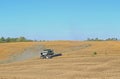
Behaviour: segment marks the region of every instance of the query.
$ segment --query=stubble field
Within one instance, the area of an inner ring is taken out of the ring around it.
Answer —
[[[120,79],[120,42],[118,41],[96,41],[92,42],[83,41],[85,42],[75,41],[55,41],[51,42],[40,42],[12,43],[1,43],[0,46],[0,79]],[[60,53],[62,53],[62,56],[53,58],[54,59],[40,59],[39,56],[40,51],[45,48],[50,48],[55,50],[55,52]]]

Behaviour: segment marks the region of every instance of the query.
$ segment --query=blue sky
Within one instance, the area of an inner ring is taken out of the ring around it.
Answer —
[[[0,38],[1,36],[8,37],[15,37],[24,36],[30,39],[53,40],[84,40],[88,38],[96,38],[96,37],[104,39],[110,37],[116,37],[120,39],[120,0],[0,0]]]

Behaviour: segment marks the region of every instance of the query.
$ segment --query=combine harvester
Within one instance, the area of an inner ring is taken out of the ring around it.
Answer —
[[[57,56],[62,56],[62,54],[55,54],[53,50],[51,49],[45,49],[39,54],[41,55],[40,58],[43,59],[50,59]]]

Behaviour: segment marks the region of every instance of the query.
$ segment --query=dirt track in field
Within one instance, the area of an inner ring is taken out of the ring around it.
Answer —
[[[6,59],[4,60],[0,60],[0,64],[4,64],[16,62],[22,61],[30,59],[37,57],[40,57],[40,53],[45,47],[41,45],[38,45],[34,46],[24,49],[25,50],[20,53],[16,53],[12,55]],[[77,46],[66,49],[59,51],[62,53],[67,53],[72,51],[81,50],[79,49],[84,49],[91,46],[92,45],[86,44],[78,46]]]

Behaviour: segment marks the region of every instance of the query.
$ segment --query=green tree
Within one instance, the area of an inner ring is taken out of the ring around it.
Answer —
[[[11,42],[11,38],[9,36],[7,39],[6,37],[6,42]]]
[[[24,42],[28,40],[24,37],[19,37],[18,39],[17,37],[17,42]]]
[[[2,43],[6,42],[6,40],[3,36],[2,38],[1,36],[0,41]]]

